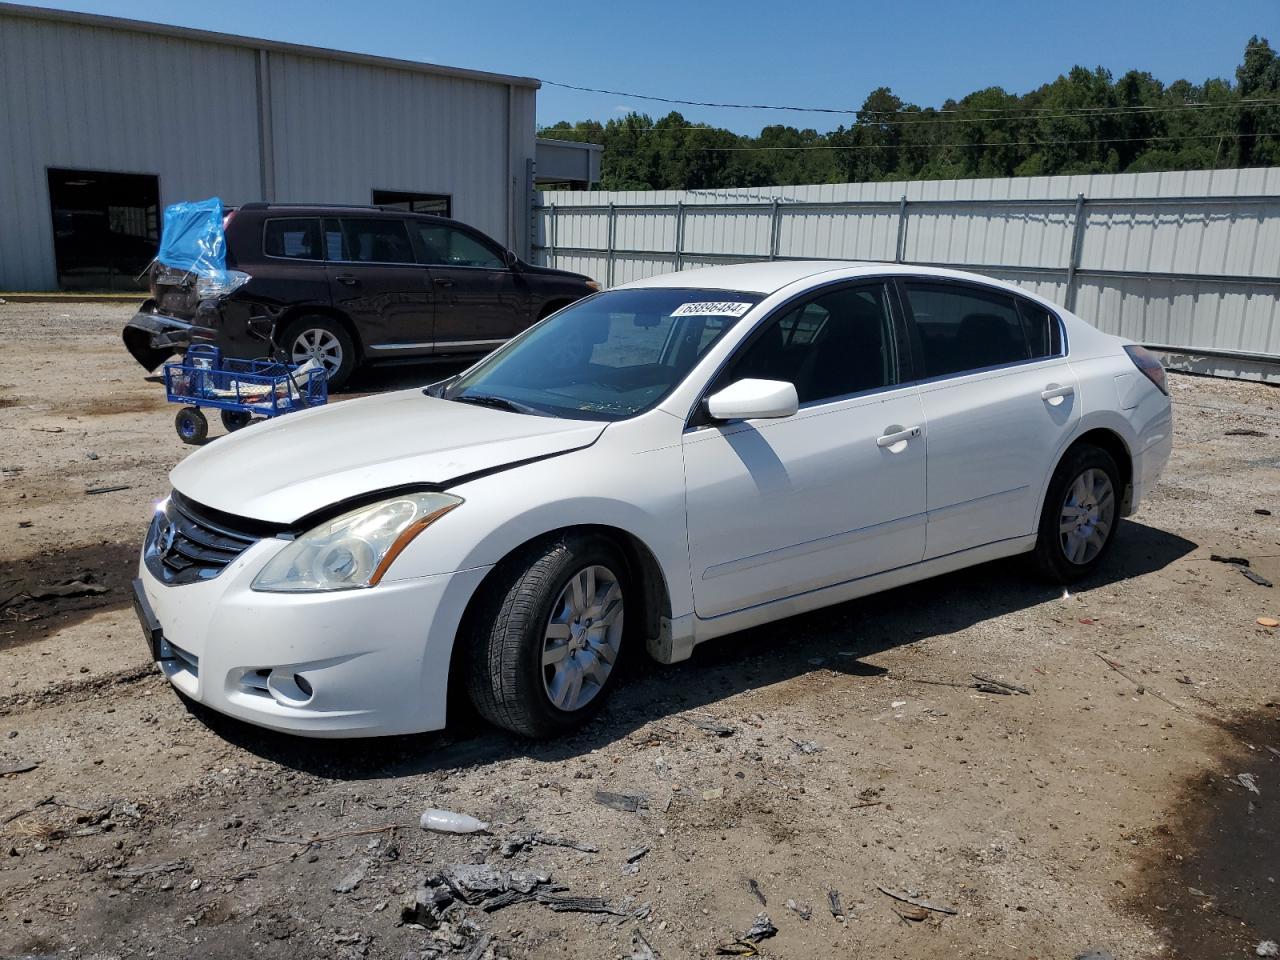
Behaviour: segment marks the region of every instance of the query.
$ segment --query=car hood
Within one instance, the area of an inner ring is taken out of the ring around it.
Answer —
[[[416,484],[446,485],[463,477],[589,446],[601,435],[606,423],[525,415],[428,397],[416,389],[338,403],[258,423],[216,440],[187,457],[169,475],[174,489],[197,503],[229,514],[273,523],[290,524],[325,507],[381,490]]]

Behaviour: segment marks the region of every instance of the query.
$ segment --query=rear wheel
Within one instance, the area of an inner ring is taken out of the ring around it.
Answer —
[[[287,325],[278,341],[289,363],[300,365],[313,358],[317,359],[323,364],[330,390],[340,389],[348,380],[356,365],[356,351],[352,337],[341,323],[331,317],[312,315],[298,318]]]
[[[483,597],[467,643],[467,689],[478,712],[492,723],[528,737],[545,737],[572,729],[589,719],[602,705],[615,678],[624,640],[624,603],[628,589],[625,560],[610,542],[598,537],[574,536],[535,546],[514,558],[499,571],[487,597]]]
[[[1073,582],[1086,576],[1097,567],[1111,547],[1119,520],[1119,471],[1110,453],[1091,445],[1081,445],[1068,451],[1051,479],[1044,503],[1034,555],[1041,570],[1051,581],[1061,583]]]
[[[248,425],[252,420],[252,416],[248,411],[228,410],[221,410],[221,420],[224,428],[230,432],[234,432]]]

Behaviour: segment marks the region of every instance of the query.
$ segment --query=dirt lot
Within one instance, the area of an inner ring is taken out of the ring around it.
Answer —
[[[1073,957],[1094,948],[1116,958],[1256,956],[1259,941],[1280,939],[1280,633],[1255,621],[1280,614],[1280,590],[1260,587],[1209,554],[1249,557],[1258,574],[1280,583],[1280,517],[1280,459],[1280,393],[1265,386],[1173,377],[1179,446],[1162,486],[1123,529],[1105,575],[1067,595],[1030,581],[1017,561],[991,565],[715,642],[675,669],[637,664],[598,723],[566,741],[530,746],[461,716],[445,733],[350,744],[287,739],[188,709],[149,666],[125,590],[152,503],[166,493],[166,472],[185,455],[159,387],[146,381],[117,341],[128,308],[89,304],[7,305],[0,313],[0,771],[38,765],[0,777],[0,955],[212,957],[451,957],[678,958],[711,956],[765,912],[779,930],[757,948],[774,957]],[[574,902],[452,906],[442,922],[401,908],[428,875],[479,862],[504,872],[542,870],[568,895],[605,900],[609,913],[561,911]],[[427,806],[462,811],[491,823],[489,835],[428,835],[416,823]],[[18,591],[73,579],[107,588],[89,596],[4,602]],[[597,803],[596,790],[643,794],[647,805],[627,813]],[[996,695],[971,688],[973,672],[1025,686],[1031,694]],[[367,389],[434,380],[433,370],[369,378]],[[907,891],[956,913],[921,910],[879,890]],[[535,831],[591,850],[545,844],[502,844]],[[730,729],[723,737],[689,722],[709,717]],[[828,892],[838,892],[844,915],[833,917]]]

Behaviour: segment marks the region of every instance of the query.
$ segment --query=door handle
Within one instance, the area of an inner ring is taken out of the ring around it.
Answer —
[[[454,283],[453,279],[443,278],[433,278],[433,283],[438,286],[443,287],[452,287]]]
[[[1070,385],[1061,386],[1052,384],[1041,391],[1040,395],[1041,399],[1050,402],[1073,396],[1075,392],[1074,386]]]
[[[877,438],[877,446],[882,448],[891,447],[895,445],[921,436],[921,429],[920,425],[916,425],[886,433]]]
[[[340,274],[335,276],[335,279],[342,284],[350,286],[355,286],[360,282],[358,277],[353,274]]]

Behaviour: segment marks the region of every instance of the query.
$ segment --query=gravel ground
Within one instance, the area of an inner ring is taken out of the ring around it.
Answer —
[[[150,667],[125,591],[151,504],[166,493],[166,472],[185,455],[160,387],[145,380],[117,339],[127,306],[59,303],[0,307],[0,954],[99,957],[708,958],[766,914],[778,931],[755,948],[770,957],[1073,957],[1094,947],[1118,958],[1255,956],[1259,941],[1280,939],[1280,633],[1256,620],[1280,615],[1280,598],[1209,555],[1245,556],[1260,575],[1280,583],[1280,523],[1280,461],[1280,393],[1261,385],[1172,376],[1178,445],[1163,483],[1122,532],[1104,573],[1067,595],[1034,582],[1019,561],[996,563],[713,642],[676,668],[635,663],[598,722],[577,736],[535,746],[492,731],[460,710],[444,733],[344,744],[276,736],[185,706]],[[427,806],[468,813],[490,824],[488,833],[448,837],[417,827]],[[4,602],[13,592],[74,579],[107,589],[85,596]],[[429,382],[439,371],[411,369],[366,378],[361,390]],[[985,693],[970,686],[974,672],[1024,686],[1030,695]],[[598,803],[597,791],[643,796],[634,812]],[[886,895],[881,887],[953,911],[926,910]],[[534,833],[583,848],[526,841]]]

